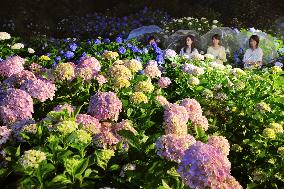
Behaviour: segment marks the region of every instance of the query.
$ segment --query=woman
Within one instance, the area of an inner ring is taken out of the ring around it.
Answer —
[[[262,62],[263,52],[261,48],[259,46],[258,48],[259,42],[259,37],[256,35],[252,35],[249,40],[249,49],[247,49],[244,55],[243,60],[244,66],[245,68],[256,67],[260,67],[262,66]]]
[[[224,47],[220,45],[221,38],[218,34],[214,34],[216,35],[213,35],[211,39],[212,39],[212,46],[210,46],[207,50],[207,54],[210,54],[214,56],[216,62],[218,63],[222,63],[227,61],[226,56],[225,48]]]
[[[187,37],[186,35],[185,42],[185,46],[181,49],[180,54],[180,56],[185,56],[189,58],[190,60],[192,57],[192,55],[197,54],[198,54],[198,50],[195,48],[194,37],[195,36],[189,35]]]

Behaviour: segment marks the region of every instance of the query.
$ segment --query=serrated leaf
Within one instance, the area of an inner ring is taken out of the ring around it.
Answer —
[[[85,158],[87,159],[82,159],[78,165],[75,169],[75,175],[79,175],[78,174],[80,175],[84,173],[83,172],[87,169],[89,162],[89,158]]]

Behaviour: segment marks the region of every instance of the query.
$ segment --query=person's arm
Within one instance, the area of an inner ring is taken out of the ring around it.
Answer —
[[[251,55],[250,56],[249,49],[247,49],[244,55],[243,59],[243,63],[246,64],[250,64],[250,63],[249,59]]]
[[[192,54],[199,54],[198,50],[195,48],[194,49],[192,52]]]
[[[226,59],[226,54],[225,49],[226,48],[222,47],[219,52],[218,59],[224,62],[228,61]]]

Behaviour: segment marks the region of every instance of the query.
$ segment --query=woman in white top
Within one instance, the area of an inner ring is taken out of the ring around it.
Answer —
[[[180,52],[180,56],[185,56],[189,58],[190,60],[194,54],[198,54],[198,50],[195,48],[194,37],[195,36],[189,35],[187,37],[186,35],[185,42],[185,46],[182,48],[181,48]]]
[[[261,48],[259,46],[258,48],[259,42],[259,37],[256,35],[252,35],[249,40],[249,46],[250,48],[246,50],[245,54],[243,58],[244,67],[247,68],[256,67],[260,67],[262,66],[262,62],[263,52]]]
[[[221,38],[220,35],[216,34],[212,36],[212,46],[208,47],[207,52],[207,54],[210,54],[214,56],[216,62],[218,63],[222,63],[227,61],[226,56],[225,48],[224,47],[220,45]]]

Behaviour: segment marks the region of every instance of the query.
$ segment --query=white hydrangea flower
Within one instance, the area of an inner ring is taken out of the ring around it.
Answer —
[[[5,32],[0,32],[0,41],[10,39],[11,37],[11,35],[9,33]]]
[[[27,167],[38,168],[39,164],[43,161],[46,160],[46,154],[43,152],[36,150],[27,150],[29,151],[25,151],[24,155],[21,157],[20,161],[23,167]]]
[[[217,28],[217,26],[216,25],[212,25],[212,28]]]
[[[31,54],[35,53],[34,49],[30,48],[28,48],[28,52]]]
[[[24,48],[24,44],[20,43],[16,43],[10,47],[12,48],[10,49],[17,50],[15,49],[20,49]]]
[[[217,24],[218,22],[218,20],[213,20],[212,22],[213,24]]]

